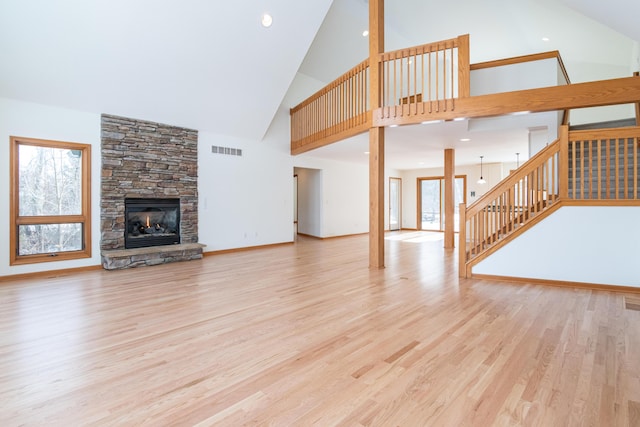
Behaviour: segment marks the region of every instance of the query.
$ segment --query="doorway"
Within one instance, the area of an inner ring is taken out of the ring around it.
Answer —
[[[444,177],[425,177],[423,178],[418,178],[418,198],[417,203],[418,209],[417,228],[421,230],[444,231],[445,227],[444,218]],[[454,231],[459,232],[459,203],[466,203],[466,175],[460,175],[455,177],[454,186]]]
[[[401,221],[401,211],[402,201],[401,197],[402,191],[402,182],[401,178],[389,177],[389,231],[396,231],[400,230],[402,226]]]

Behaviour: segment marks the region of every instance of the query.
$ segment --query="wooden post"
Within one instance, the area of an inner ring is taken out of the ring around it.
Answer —
[[[569,181],[568,177],[569,173],[569,168],[568,145],[569,134],[567,124],[560,127],[560,134],[559,143],[560,143],[558,159],[558,187],[559,198],[565,201],[568,197],[568,189]]]
[[[384,127],[372,127],[369,132],[369,246],[369,261],[370,268],[384,268],[384,138],[385,132]],[[382,78],[381,74],[380,55],[384,50],[384,0],[369,0],[369,47],[370,81],[369,93],[370,97],[371,111],[375,114],[376,110],[380,108],[380,95]]]
[[[369,264],[370,268],[384,268],[384,134],[384,128],[375,127],[370,129],[369,134],[370,141],[369,148],[369,174],[370,178],[369,187],[369,219],[369,234],[370,260]]]
[[[459,206],[460,217],[459,234],[458,246],[459,250],[458,254],[459,256],[459,277],[467,278],[466,265],[466,203],[460,203]]]
[[[469,34],[458,36],[458,98],[465,98],[470,96],[470,57]]]
[[[444,222],[445,226],[444,237],[444,248],[454,248],[455,212],[455,199],[454,195],[455,189],[455,153],[454,149],[445,149],[444,156]]]

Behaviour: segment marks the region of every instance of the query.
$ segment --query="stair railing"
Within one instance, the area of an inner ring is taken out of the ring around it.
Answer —
[[[473,261],[499,242],[513,233],[559,200],[559,169],[561,169],[561,137],[535,155],[496,186],[490,190],[467,208],[464,203],[460,204],[459,261],[460,266],[459,275],[467,277]]]
[[[548,212],[562,204],[583,205],[640,205],[640,126],[633,127],[575,131],[569,132],[568,126],[562,126],[559,139],[547,146],[470,206],[460,203],[459,274],[463,277],[470,277],[471,267],[486,257],[532,222],[540,220],[542,212]]]

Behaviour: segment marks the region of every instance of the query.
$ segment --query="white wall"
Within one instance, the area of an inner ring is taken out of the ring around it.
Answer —
[[[298,225],[297,229],[298,233],[318,237],[323,236],[322,225],[322,216],[323,212],[322,205],[322,171],[316,169],[302,168],[294,168],[294,173],[298,174]]]
[[[199,241],[207,245],[204,252],[246,247],[266,245],[293,241],[293,166],[288,150],[288,116],[285,111],[280,111],[262,142],[203,132],[198,133],[198,150],[199,232]],[[235,156],[212,154],[211,145],[242,149],[243,156]]]
[[[317,236],[323,238],[354,234],[366,233],[369,229],[368,204],[369,200],[368,187],[369,177],[368,166],[351,163],[332,161],[306,155],[292,158],[296,167],[321,170],[321,186],[322,190],[321,201],[321,234]]]
[[[474,70],[470,73],[470,80],[471,96],[490,94],[520,90],[539,88],[559,85],[565,83],[559,79],[559,65],[557,60],[555,58],[542,60],[526,62],[496,67],[486,68]]]
[[[495,275],[536,279],[553,280],[640,287],[640,273],[636,264],[640,253],[640,229],[637,225],[640,214],[640,207],[564,207],[539,223],[519,237],[484,260],[472,269],[473,274]]]
[[[97,265],[101,264],[99,247],[100,237],[100,169],[101,165],[100,148],[100,115],[0,98],[0,168],[3,172],[0,176],[0,206],[0,222],[5,237],[0,244],[0,276]],[[88,144],[92,145],[91,160],[92,181],[91,190],[91,211],[92,257],[87,259],[50,262],[9,267],[9,210],[8,206],[10,190],[9,173],[9,136],[17,136]]]

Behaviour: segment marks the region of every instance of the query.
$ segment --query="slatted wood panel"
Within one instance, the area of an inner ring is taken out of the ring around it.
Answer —
[[[67,276],[0,284],[0,426],[159,426],[231,426],[256,425],[287,426],[487,426],[520,425],[554,426],[577,425],[617,426],[638,425],[640,418],[640,327],[640,312],[624,309],[624,295],[602,291],[559,288],[457,278],[454,251],[443,251],[441,233],[389,234],[386,270],[368,270],[366,236],[327,240],[301,239],[294,245],[212,256],[203,260],[124,271],[96,271]]]
[[[568,198],[575,200],[640,200],[639,188],[640,176],[639,162],[640,150],[638,143],[640,136],[640,127],[573,132],[571,132],[568,147],[569,164],[568,177]]]

